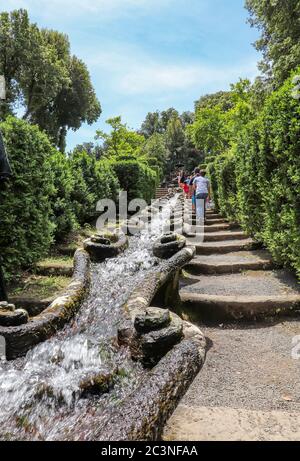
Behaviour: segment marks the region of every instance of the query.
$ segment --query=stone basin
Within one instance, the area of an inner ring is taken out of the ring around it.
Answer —
[[[186,245],[186,239],[182,236],[178,234],[172,233],[166,233],[154,244],[153,249],[153,254],[157,257],[161,259],[168,259],[184,248]]]
[[[122,231],[121,233],[111,234],[98,234],[84,241],[83,245],[85,250],[89,253],[90,257],[93,262],[101,262],[108,258],[113,258],[117,256],[124,251],[128,246],[128,239]]]

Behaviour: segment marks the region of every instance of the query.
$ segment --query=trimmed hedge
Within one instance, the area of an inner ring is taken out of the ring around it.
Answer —
[[[117,176],[122,190],[128,191],[128,201],[138,198],[143,199],[149,203],[154,196],[157,183],[157,173],[147,166],[141,163],[137,160],[121,160],[112,164],[116,175]]]
[[[209,173],[212,179],[212,186],[217,207],[225,214],[232,219],[237,217],[243,228],[268,248],[277,262],[294,268],[300,277],[300,123],[300,102],[292,97],[293,82],[290,78],[283,86],[268,98],[261,113],[243,129],[238,138],[236,147],[229,153],[223,156],[217,157],[213,164],[209,164]]]
[[[217,167],[213,161],[211,164],[210,162],[208,166],[206,172],[211,184],[211,191],[215,209],[218,213],[220,211],[219,196],[217,177],[216,171],[217,173]]]
[[[50,162],[53,175],[54,185],[55,189],[53,194],[50,198],[52,211],[52,219],[55,227],[54,234],[55,241],[61,241],[72,231],[79,228],[78,220],[75,212],[74,205],[71,199],[75,186],[75,182],[69,160],[64,154],[54,149],[50,158]]]
[[[264,228],[262,234],[263,240],[270,249],[276,260],[283,263],[288,262],[300,273],[300,150],[300,102],[292,97],[293,83],[289,80],[267,100],[263,115],[263,139],[261,140],[260,153],[262,157],[264,178],[263,185],[263,200],[265,212]]]
[[[161,172],[160,168],[155,165],[151,168],[140,160],[125,157],[111,161],[104,159],[98,160],[93,156],[82,150],[76,150],[68,157],[54,148],[45,134],[37,127],[10,116],[0,127],[3,133],[14,177],[3,185],[0,191],[0,244],[4,268],[9,279],[26,267],[27,269],[47,254],[52,243],[63,240],[69,233],[97,217],[96,206],[100,199],[107,198],[117,201],[120,188],[127,190],[129,199],[142,198],[149,202],[154,196]]]
[[[13,177],[3,186],[0,192],[0,244],[3,263],[7,276],[18,272],[21,268],[30,266],[46,254],[52,241],[54,226],[51,217],[52,212],[49,197],[55,193],[51,164],[49,159],[53,153],[53,149],[46,135],[40,132],[36,126],[32,126],[21,120],[11,117],[4,122],[0,124],[0,128],[4,137],[13,173]]]
[[[119,190],[119,183],[111,164],[106,160],[97,160],[84,151],[77,151],[75,150],[70,158],[71,168],[74,180],[74,187],[71,195],[71,199],[79,224],[82,225],[92,220],[97,216],[96,209],[96,205],[99,200],[105,198],[116,200]]]
[[[226,153],[227,154],[219,155],[214,162],[215,166],[215,173],[218,190],[218,208],[222,215],[226,215],[230,220],[235,221],[237,220],[238,211],[237,196],[236,178],[235,167],[235,163],[236,159],[234,150],[231,150]]]
[[[253,236],[259,241],[263,241],[262,232],[264,228],[265,209],[264,198],[264,189],[263,185],[265,180],[265,170],[266,166],[263,159],[266,156],[261,154],[264,147],[262,140],[264,137],[262,131],[262,118],[261,116],[248,124],[247,129],[241,133],[237,148],[236,163],[236,177],[237,199],[239,208],[238,213],[238,219],[245,231]]]

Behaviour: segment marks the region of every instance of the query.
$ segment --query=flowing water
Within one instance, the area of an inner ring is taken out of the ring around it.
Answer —
[[[138,385],[146,373],[140,364],[132,362],[128,349],[118,347],[117,340],[118,326],[122,320],[122,306],[139,281],[160,263],[152,254],[152,245],[162,232],[163,227],[170,214],[170,210],[176,201],[176,196],[153,218],[150,231],[145,229],[140,235],[130,237],[129,249],[118,257],[99,264],[92,264],[92,277],[90,293],[74,320],[55,336],[31,350],[24,358],[0,364],[0,440],[91,440],[95,429],[109,416],[110,411],[130,394]],[[82,383],[102,375],[108,377],[113,375],[113,382],[108,392],[100,396],[82,393]]]

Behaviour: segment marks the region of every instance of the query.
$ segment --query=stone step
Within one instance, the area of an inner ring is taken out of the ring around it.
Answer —
[[[205,225],[210,226],[229,224],[229,222],[223,219],[219,219],[209,220],[205,219]],[[201,222],[199,218],[187,216],[188,215],[184,215],[184,218],[185,222],[191,225],[198,225],[200,221]],[[230,227],[236,227],[236,223],[235,225],[230,224]]]
[[[222,215],[215,213],[210,213],[206,212],[206,217],[209,219],[225,219]],[[194,217],[196,217],[196,214],[194,210],[190,210],[185,208],[185,213],[186,213],[193,216]]]
[[[223,231],[234,230],[238,231],[240,228],[236,226],[229,223],[225,223],[223,224],[209,225],[205,225],[204,228],[204,232],[207,233],[214,233]],[[193,230],[191,227],[190,231],[194,231],[192,236],[197,232],[203,232],[203,226],[199,225],[193,224]],[[191,233],[187,228],[187,234]],[[191,225],[187,223],[187,226]]]
[[[269,270],[275,267],[270,254],[267,251],[261,250],[256,251],[235,252],[222,255],[214,254],[206,256],[205,255],[197,256],[185,267],[185,270],[192,274],[216,274],[237,273],[249,270]]]
[[[225,254],[233,252],[242,251],[249,251],[259,249],[260,245],[254,241],[250,238],[239,240],[231,240],[219,242],[209,242],[199,243],[195,242],[195,239],[187,238],[187,244],[196,247],[196,253],[199,255],[208,255],[216,253],[219,254]]]
[[[210,233],[204,234],[204,242],[219,242],[231,240],[241,240],[248,239],[248,237],[244,232],[240,231],[232,231],[228,230],[230,231],[220,232]]]
[[[206,217],[205,222],[208,225],[212,225],[228,223],[228,220],[227,220],[223,218],[212,218]]]
[[[240,274],[191,276],[187,279],[181,279],[180,296],[184,313],[194,321],[204,320],[215,321],[249,319],[257,319],[269,316],[283,315],[300,312],[300,287],[298,281],[288,271],[278,270],[276,271],[250,271]]]
[[[228,223],[222,223],[224,224],[209,225],[205,225],[205,227],[204,229],[206,233],[210,233],[210,232],[214,233],[215,232],[227,230],[231,229],[231,225]]]
[[[300,438],[300,412],[276,410],[268,411],[256,410],[252,410],[245,408],[237,408],[213,406],[205,406],[186,405],[180,404],[170,419],[164,431],[163,441],[193,441],[291,441],[298,441]]]

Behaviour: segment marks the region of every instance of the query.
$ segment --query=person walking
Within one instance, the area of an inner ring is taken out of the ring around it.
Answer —
[[[184,188],[185,198],[188,199],[189,197],[189,192],[190,186],[189,186],[191,177],[189,176],[185,179],[184,184]]]
[[[189,198],[192,199],[192,208],[194,212],[196,208],[196,197],[194,187],[193,185],[195,177],[196,177],[195,172],[194,170],[191,177],[190,176],[189,189]]]
[[[193,182],[193,188],[195,192],[196,202],[196,215],[197,219],[199,219],[204,222],[205,220],[206,202],[208,198],[210,201],[211,191],[210,182],[205,176],[205,172],[197,168],[195,171],[196,176]]]
[[[180,182],[180,186],[184,191],[185,179],[186,181],[186,176],[184,171],[181,172]]]

